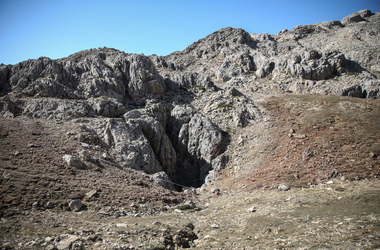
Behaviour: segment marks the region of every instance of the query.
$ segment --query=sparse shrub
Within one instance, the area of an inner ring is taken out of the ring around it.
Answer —
[[[225,103],[218,105],[218,108],[224,108],[225,107],[234,108],[233,104],[228,103]]]

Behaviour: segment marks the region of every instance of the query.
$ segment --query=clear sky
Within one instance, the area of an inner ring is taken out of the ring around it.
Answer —
[[[364,9],[369,9],[373,12],[380,12],[380,0],[297,0],[293,1],[281,0],[232,0],[228,1],[220,0],[151,0],[108,0],[104,1],[92,0],[0,0],[0,63],[13,64],[29,59],[35,59],[41,56],[45,56],[55,59],[68,56],[81,50],[106,46],[130,53],[137,53],[165,55],[178,50],[182,50],[192,43],[226,26],[245,29],[248,33],[266,33],[275,34],[285,28],[290,29],[299,24],[310,24],[324,21],[339,20],[352,13]]]

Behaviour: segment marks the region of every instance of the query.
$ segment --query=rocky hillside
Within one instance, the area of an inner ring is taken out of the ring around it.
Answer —
[[[165,56],[128,54],[114,49],[102,48],[83,51],[55,61],[45,57],[12,65],[0,65],[0,165],[3,177],[0,182],[1,191],[1,217],[16,216],[21,210],[55,208],[71,210],[69,200],[86,201],[89,209],[99,210],[108,205],[111,214],[147,216],[159,213],[178,203],[197,199],[192,193],[175,192],[193,187],[202,192],[217,184],[221,190],[245,188],[251,190],[257,189],[309,187],[316,184],[322,184],[334,178],[345,180],[376,179],[380,174],[379,154],[380,150],[380,101],[380,13],[363,10],[337,21],[331,21],[308,25],[302,25],[274,34],[250,34],[244,30],[228,27],[215,32],[180,51]],[[169,248],[175,245],[172,238]],[[141,206],[129,205],[133,202]]]

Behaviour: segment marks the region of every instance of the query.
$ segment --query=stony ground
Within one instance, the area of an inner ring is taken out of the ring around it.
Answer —
[[[247,191],[243,188],[239,190],[221,192],[219,197],[209,198],[207,206],[197,216],[200,240],[196,241],[198,249],[206,248],[223,249],[375,249],[379,248],[379,186],[379,181],[359,181],[351,182],[336,180],[331,180],[329,184],[321,185],[305,189],[300,188],[287,191],[282,191],[275,189],[268,191],[257,190]]]
[[[266,99],[260,103],[268,112],[270,122],[262,121],[234,133],[235,140],[231,143],[230,153],[233,157],[232,161],[225,173],[232,186],[241,185],[254,188],[277,186],[281,183],[294,187],[307,187],[325,182],[332,178],[340,178],[348,180],[356,180],[380,177],[380,130],[379,101],[362,99],[331,96],[301,95],[285,95]]]
[[[199,195],[194,209],[181,210],[172,208],[153,216],[118,216],[114,214],[97,211],[90,207],[86,210],[80,212],[62,211],[58,209],[27,211],[17,216],[2,218],[1,223],[3,249],[53,249],[54,244],[59,249],[173,249],[178,248],[211,249],[380,249],[380,220],[379,211],[380,185],[379,181],[342,181],[333,179],[329,183],[305,189],[297,188],[286,191],[276,189],[247,191],[243,189],[219,192],[211,189]]]
[[[197,189],[197,194],[169,191],[154,184],[148,178],[130,170],[120,169],[111,163],[98,160],[95,149],[88,147],[82,137],[91,136],[81,126],[89,121],[81,119],[64,122],[47,121],[22,117],[11,119],[2,118],[0,125],[1,206],[0,235],[0,249],[179,249],[188,247],[196,249],[380,249],[380,224],[379,137],[379,101],[327,96],[299,96],[287,95],[260,99],[260,107],[265,110],[267,117],[250,126],[231,132],[231,142],[228,152],[230,159],[227,167],[213,184]],[[69,168],[61,157],[66,154],[77,154],[85,148],[95,159],[82,169]],[[70,211],[68,203],[79,198],[84,205],[79,212]]]

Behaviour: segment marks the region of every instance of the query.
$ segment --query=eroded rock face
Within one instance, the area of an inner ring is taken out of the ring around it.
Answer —
[[[187,106],[178,106],[174,107],[171,113],[171,121],[169,127],[170,137],[177,152],[177,179],[182,183],[188,186],[198,186],[202,184],[210,170],[212,170],[212,160],[224,151],[226,146],[226,135],[223,134],[223,131],[214,124],[207,118],[195,110],[191,106],[185,105]]]
[[[52,60],[46,57],[42,57],[36,60],[30,60],[11,66],[2,66],[0,77],[3,94],[12,92],[20,96],[45,97],[75,99],[84,99],[98,97],[103,97],[112,98],[124,103],[125,99],[136,100],[140,98],[148,97],[161,98],[165,90],[165,85],[161,76],[157,73],[153,64],[147,57],[140,55],[126,54],[116,50],[108,49],[94,50],[81,52],[59,60]]]
[[[152,174],[164,171],[173,182],[183,185],[196,186],[202,185],[208,173],[212,168],[211,161],[225,150],[225,139],[221,130],[213,123],[190,106],[183,107],[179,106],[174,107],[167,122],[167,127],[165,131],[162,123],[153,117],[149,115],[151,106],[147,109],[132,110],[124,114],[123,118],[112,119],[108,119],[103,134],[104,142],[112,151],[112,156],[120,166],[144,171],[145,173]],[[156,115],[163,111],[156,107]]]
[[[104,137],[108,146],[113,148],[114,154],[113,156],[117,163],[121,164],[122,167],[127,167],[144,171],[148,173],[152,173],[162,171],[162,169],[158,162],[154,157],[154,153],[147,140],[138,126],[129,122],[128,123],[122,118],[108,120],[104,133]]]
[[[181,87],[190,89],[194,86],[207,89],[212,88],[213,84],[207,75],[195,73],[178,74],[174,76],[170,86],[156,70],[151,60],[144,56],[123,53],[112,49],[101,49],[84,51],[59,60],[52,60],[48,58],[40,58],[36,60],[30,60],[11,66],[1,65],[0,71],[1,91],[4,96],[0,101],[0,111],[3,117],[14,117],[18,115],[23,115],[39,118],[58,120],[67,120],[85,117],[94,118],[99,117],[112,118],[105,121],[103,130],[96,128],[90,130],[97,133],[96,137],[103,141],[102,147],[107,147],[114,163],[122,167],[130,168],[143,171],[149,174],[160,173],[164,172],[172,180],[183,184],[181,178],[186,179],[187,173],[178,174],[178,165],[182,165],[182,160],[194,159],[198,162],[206,162],[201,164],[197,163],[189,173],[197,172],[196,186],[202,184],[210,168],[211,160],[221,151],[219,143],[220,132],[214,137],[216,126],[210,126],[211,122],[193,109],[187,117],[191,130],[186,132],[192,144],[182,150],[177,150],[172,146],[177,144],[178,139],[169,137],[175,129],[171,124],[173,120],[170,114],[172,107],[171,103],[159,101],[163,98],[168,84],[173,92],[180,91]],[[208,131],[199,127],[200,120],[213,130]],[[201,129],[200,135],[196,129]]]
[[[237,81],[247,88],[253,84],[259,87],[265,84],[271,88],[276,88],[281,92],[311,93],[335,95],[341,93],[343,89],[356,84],[362,85],[363,89],[367,89],[362,83],[369,80],[375,80],[379,71],[379,35],[380,13],[373,14],[370,10],[362,10],[344,18],[340,21],[336,20],[307,25],[299,25],[290,30],[284,30],[275,35],[248,33],[241,29],[235,29],[230,27],[222,29],[194,43],[183,51],[174,53],[153,61],[159,71],[169,79],[175,79],[177,74],[185,75],[194,72],[199,72],[210,77],[217,89],[224,85],[234,86]],[[313,85],[313,87],[301,88],[293,86],[294,84]],[[376,95],[367,95],[366,98],[377,98]],[[378,88],[372,88],[366,92],[372,91],[376,92]],[[356,79],[347,76],[358,75]]]

